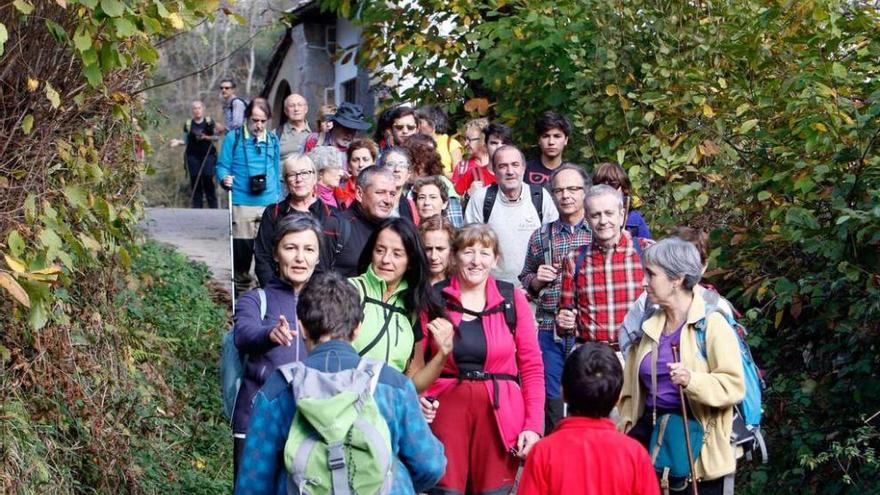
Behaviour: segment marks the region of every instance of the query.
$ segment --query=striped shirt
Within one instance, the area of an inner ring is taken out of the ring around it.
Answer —
[[[555,318],[559,308],[562,280],[562,269],[555,280],[547,284],[538,293],[531,288],[531,282],[536,278],[539,265],[545,265],[548,257],[554,266],[562,267],[564,262],[571,251],[591,242],[592,234],[586,221],[582,221],[573,226],[558,220],[544,226],[534,231],[529,240],[524,266],[519,279],[537,305],[536,317],[539,330],[550,331],[555,330]]]
[[[644,274],[640,257],[628,232],[623,231],[619,243],[611,250],[604,250],[597,245],[592,243],[582,248],[569,252],[564,264],[560,302],[559,307],[563,309],[577,309],[577,335],[586,341],[617,342],[617,333],[631,304],[636,301],[643,290],[643,282]],[[578,280],[574,280],[574,267],[581,249],[587,249],[583,264],[578,271]],[[648,239],[638,239],[643,249],[654,242]]]

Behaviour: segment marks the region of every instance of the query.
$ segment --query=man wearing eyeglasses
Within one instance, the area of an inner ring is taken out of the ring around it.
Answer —
[[[555,333],[555,319],[560,302],[563,263],[569,252],[591,242],[592,234],[588,224],[585,220],[585,191],[591,184],[590,176],[583,168],[566,162],[552,173],[550,182],[553,199],[559,212],[559,219],[533,232],[529,240],[524,266],[519,279],[537,306],[536,312],[545,376],[545,433],[549,433],[563,417],[563,403],[560,384],[565,357],[565,344]]]
[[[226,78],[221,81],[220,86],[221,97],[223,100],[224,124],[218,124],[217,127],[218,132],[223,133],[235,130],[242,127],[245,121],[245,111],[247,106],[247,102],[241,98],[236,96],[235,91],[236,85],[232,79]]]
[[[350,236],[349,224],[341,224],[338,211],[319,200],[315,193],[315,188],[317,181],[316,165],[308,155],[294,155],[285,160],[283,166],[283,177],[289,193],[281,202],[266,207],[263,213],[254,247],[255,269],[261,288],[276,274],[277,265],[273,251],[277,226],[284,217],[296,212],[309,214],[319,221],[324,235],[321,243],[319,263],[316,270],[320,272],[329,271],[333,266],[335,257],[344,247]]]

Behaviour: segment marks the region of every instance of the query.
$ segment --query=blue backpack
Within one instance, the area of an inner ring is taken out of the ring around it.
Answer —
[[[223,405],[223,411],[226,417],[231,421],[244,370],[247,355],[240,353],[235,344],[234,331],[234,326],[223,337],[221,352],[220,369],[220,376]],[[260,304],[260,314],[261,320],[265,318],[267,310],[266,294],[262,288],[257,288]]]
[[[763,463],[767,463],[768,459],[767,450],[760,428],[763,413],[762,400],[763,391],[766,387],[762,374],[753,357],[750,349],[745,339],[747,335],[747,330],[742,324],[738,322],[733,314],[719,308],[720,297],[715,291],[706,291],[705,297],[707,317],[714,312],[720,313],[734,330],[737,337],[744,372],[745,386],[745,395],[741,403],[735,406],[732,439],[733,444],[742,447],[748,460],[758,457]],[[702,357],[707,360],[706,341],[706,317],[695,325],[697,344]]]

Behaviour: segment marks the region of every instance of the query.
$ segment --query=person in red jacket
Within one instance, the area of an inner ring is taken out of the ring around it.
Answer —
[[[614,423],[608,418],[620,395],[623,382],[623,372],[619,361],[614,352],[606,343],[588,342],[573,352],[565,362],[562,379],[563,396],[568,406],[569,417],[563,419],[551,434],[536,444],[527,459],[518,492],[521,495],[556,494],[577,495],[613,494],[618,495],[659,495],[659,486],[654,468],[647,452],[641,444],[616,430]]]
[[[413,379],[417,389],[426,389],[423,409],[434,433],[444,445],[447,464],[445,475],[429,493],[433,495],[460,494],[506,494],[512,489],[520,460],[527,457],[542,433],[544,421],[544,394],[543,363],[538,345],[534,320],[524,292],[509,283],[494,280],[489,274],[500,256],[497,234],[486,224],[471,224],[456,233],[452,247],[456,269],[448,282],[433,286],[445,300],[448,320],[455,330],[451,342],[440,339],[436,322],[423,319],[423,331],[432,336],[417,351],[416,361],[425,367]],[[433,408],[425,412],[426,401]]]

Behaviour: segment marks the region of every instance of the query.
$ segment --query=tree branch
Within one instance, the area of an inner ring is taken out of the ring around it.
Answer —
[[[134,91],[131,96],[136,95],[146,91],[169,85],[204,72],[228,59],[238,51],[243,48],[262,32],[260,28],[250,37],[238,46],[221,58],[216,60],[210,64],[199,69],[170,80],[159,83]]]

